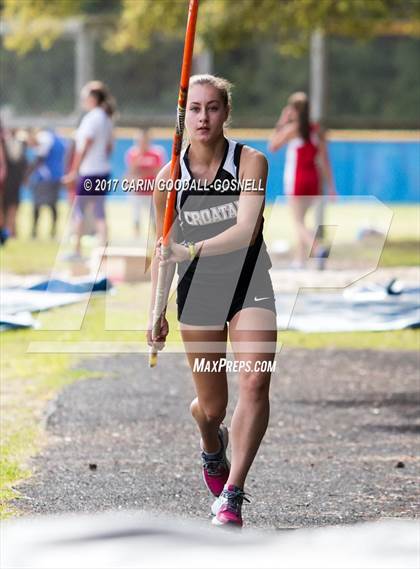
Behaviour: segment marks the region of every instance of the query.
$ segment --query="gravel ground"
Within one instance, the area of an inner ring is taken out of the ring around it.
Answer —
[[[417,436],[420,430],[419,357],[416,352],[283,349],[277,359],[277,369],[272,380],[270,426],[248,478],[247,491],[251,493],[251,503],[244,506],[247,527],[287,528],[349,523],[386,517],[417,517],[419,513],[419,461]],[[142,509],[204,519],[209,515],[210,498],[201,480],[198,433],[187,408],[194,393],[184,355],[161,355],[157,369],[148,370],[146,356],[130,354],[86,359],[79,367],[105,372],[102,378],[82,381],[66,388],[50,406],[47,419],[48,444],[32,461],[34,476],[19,486],[22,497],[15,505],[25,514],[101,511],[111,509]],[[237,376],[230,377],[230,418],[237,392]]]

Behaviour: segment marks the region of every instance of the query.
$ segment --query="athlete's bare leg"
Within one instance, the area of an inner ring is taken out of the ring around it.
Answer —
[[[220,448],[220,442],[218,436],[218,429],[225,416],[228,398],[228,391],[226,371],[214,372],[194,372],[194,360],[204,358],[211,366],[213,362],[219,363],[220,359],[226,357],[227,328],[219,330],[181,324],[181,333],[186,349],[187,357],[191,368],[197,396],[191,403],[191,412],[198,425],[201,434],[203,449],[209,453],[217,452]],[[191,352],[188,344],[202,343],[203,347],[201,352]],[[207,345],[217,346],[217,352],[213,353],[204,351]]]
[[[17,205],[13,204],[8,206],[6,211],[5,218],[5,225],[9,232],[9,236],[12,237],[16,237],[16,221],[17,209]]]
[[[298,242],[298,259],[303,265],[307,260],[310,252],[315,240],[315,232],[307,227],[305,223],[305,217],[309,208],[314,202],[314,197],[310,196],[290,196],[290,204],[297,232]]]
[[[269,419],[269,391],[271,372],[255,371],[255,361],[273,361],[275,356],[275,348],[277,337],[276,315],[269,310],[257,308],[245,308],[236,314],[230,323],[229,330],[229,335],[236,360],[249,361],[252,367],[252,371],[241,371],[239,378],[239,398],[233,414],[230,431],[231,451],[231,469],[227,484],[233,484],[243,489],[246,477],[254,459],[266,430]],[[254,343],[255,351],[252,346],[243,344]]]
[[[107,224],[105,219],[97,219],[96,222],[96,230],[99,240],[99,242],[100,246],[105,247],[107,243],[107,237],[108,233],[107,228]]]
[[[76,240],[75,251],[76,255],[81,255],[81,242],[83,235],[83,229],[84,223],[82,215],[78,215],[76,219],[74,224],[74,228],[76,236]]]

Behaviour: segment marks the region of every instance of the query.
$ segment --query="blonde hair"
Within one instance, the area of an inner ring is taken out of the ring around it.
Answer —
[[[226,79],[221,77],[208,74],[192,75],[189,82],[189,88],[190,88],[196,85],[209,85],[213,87],[218,91],[223,104],[225,107],[229,107],[229,112],[227,121],[225,123],[225,127],[230,120],[230,116],[232,107],[232,98],[231,94],[232,92],[233,84]]]
[[[96,100],[99,106],[101,106],[110,117],[112,117],[116,110],[116,103],[115,99],[111,94],[106,84],[101,81],[94,80],[87,83],[82,89],[82,93],[86,96],[92,95]]]
[[[288,100],[288,104],[292,105],[308,103],[308,97],[306,93],[304,92],[296,92],[289,96]]]

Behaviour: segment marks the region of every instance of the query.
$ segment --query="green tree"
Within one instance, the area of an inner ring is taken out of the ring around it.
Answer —
[[[420,50],[420,41],[412,38],[375,38],[368,42],[356,42],[347,38],[329,38],[328,46],[329,56],[329,93],[328,122],[338,127],[351,125],[360,128],[420,126],[419,96],[420,90],[420,74],[418,70],[418,61]]]
[[[257,41],[262,38],[272,41],[284,52],[298,53],[307,48],[309,35],[315,28],[322,28],[329,34],[366,37],[381,33],[394,33],[420,35],[420,3],[416,0],[201,0],[198,27],[198,36],[201,44],[210,46],[212,50],[222,50],[237,47],[245,41]],[[6,48],[24,52],[38,45],[48,49],[63,31],[63,19],[83,15],[103,16],[100,23],[105,45],[109,50],[120,51],[128,49],[147,49],[154,34],[175,38],[182,37],[184,31],[187,0],[3,0],[3,18],[11,30],[5,41]]]
[[[292,90],[308,90],[308,61],[305,52],[310,32],[321,25],[329,34],[328,124],[336,126],[417,126],[419,122],[418,97],[420,78],[418,71],[419,39],[371,36],[397,34],[419,35],[420,1],[397,0],[200,0],[197,47],[209,46],[214,55],[214,71],[231,79],[235,85],[234,125],[270,126]],[[73,106],[74,88],[72,81],[74,60],[71,44],[67,39],[59,39],[65,18],[79,17],[97,29],[96,37],[103,41],[95,43],[95,70],[97,76],[109,83],[116,96],[122,116],[172,115],[179,77],[179,69],[188,0],[2,0],[3,19],[11,32],[3,38],[3,46],[14,51],[2,50],[1,71],[3,103],[9,104],[19,112],[41,112],[45,111],[70,112]],[[47,58],[42,50],[54,45]],[[366,41],[355,42],[354,35]]]

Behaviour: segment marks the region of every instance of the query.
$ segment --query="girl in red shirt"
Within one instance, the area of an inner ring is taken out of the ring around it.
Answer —
[[[287,106],[283,110],[270,140],[269,149],[272,153],[287,144],[284,178],[284,189],[290,204],[298,238],[298,244],[297,259],[292,263],[293,268],[303,268],[310,253],[315,257],[322,257],[327,252],[317,241],[314,231],[306,226],[305,219],[308,209],[316,202],[316,198],[322,195],[322,180],[324,174],[327,184],[329,195],[334,196],[336,192],[324,134],[318,124],[311,124],[309,120],[309,101],[306,93],[298,92],[290,96]]]

